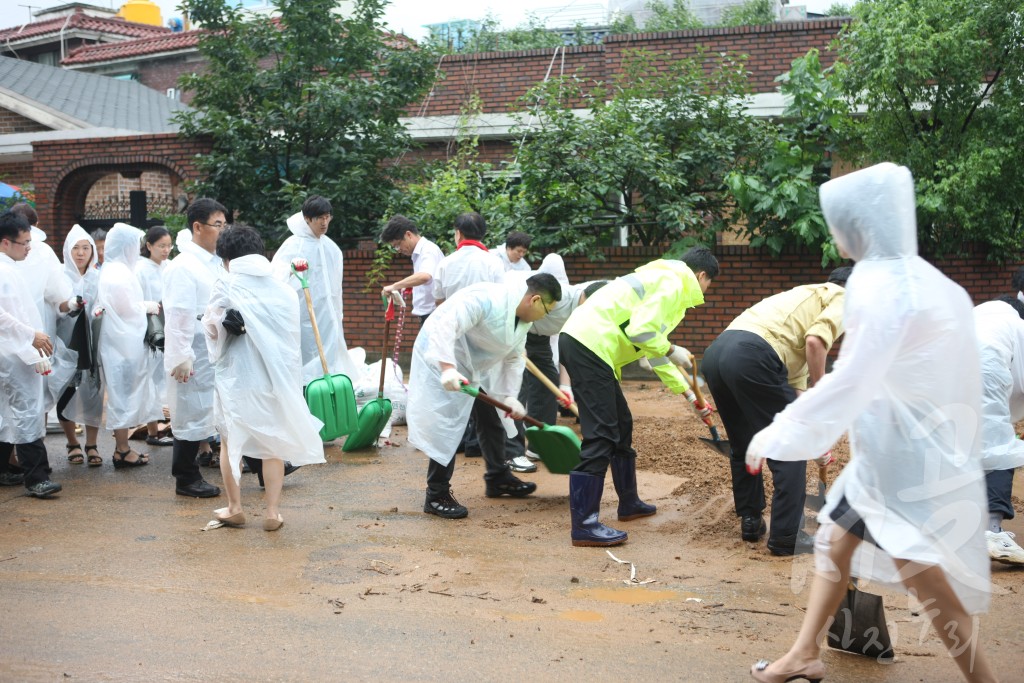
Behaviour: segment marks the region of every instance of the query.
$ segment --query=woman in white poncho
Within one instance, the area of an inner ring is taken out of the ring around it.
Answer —
[[[172,239],[167,227],[155,226],[147,230],[140,252],[141,257],[135,266],[134,271],[139,282],[146,300],[159,302],[163,300],[162,276],[166,268],[172,245]],[[151,348],[147,344],[147,372],[143,380],[151,384],[151,394],[155,402],[153,408],[158,409],[162,415],[166,397],[166,384],[167,374],[164,368],[163,350]],[[173,446],[173,439],[168,436],[160,436],[157,421],[147,422],[147,444],[154,446]]]
[[[299,361],[299,322],[295,291],[272,277],[270,264],[264,256],[264,244],[255,229],[236,225],[220,234],[215,251],[222,259],[229,276],[215,282],[203,323],[215,378],[215,419],[222,441],[221,469],[229,506],[216,511],[217,519],[229,527],[245,525],[239,489],[241,456],[262,459],[266,496],[265,531],[275,531],[284,523],[278,510],[284,474],[284,453],[298,466],[326,462],[319,433],[322,423],[310,414],[302,395],[301,368]],[[234,315],[236,311],[241,319],[241,327]]]
[[[103,392],[98,359],[96,355],[96,341],[93,336],[90,316],[84,312],[80,315],[57,318],[57,335],[74,354],[76,372],[71,384],[57,401],[57,415],[67,440],[68,459],[73,465],[87,461],[92,468],[103,464],[97,448],[97,439],[103,411]],[[63,273],[71,284],[73,296],[80,297],[85,311],[91,311],[96,303],[100,273],[95,267],[97,257],[95,244],[92,237],[76,223],[66,237],[63,248]],[[76,433],[76,423],[85,424],[86,443],[83,450]]]
[[[142,381],[147,369],[144,340],[147,313],[159,313],[159,302],[145,300],[133,270],[138,258],[143,231],[123,223],[116,223],[106,236],[105,259],[99,278],[97,304],[103,315],[98,342],[102,379],[107,392],[106,427],[114,432],[115,444],[113,463],[117,469],[148,464],[148,456],[133,451],[127,438],[131,429],[161,416],[159,409],[154,409],[151,384]]]
[[[297,291],[302,288],[297,279],[291,276],[291,261],[296,258],[305,259],[309,265],[309,289],[319,333],[330,374],[340,373],[352,378],[357,376],[358,370],[348,353],[343,330],[343,307],[342,300],[343,258],[341,250],[326,234],[332,217],[330,202],[323,197],[311,196],[304,202],[302,211],[288,218],[287,225],[293,236],[287,238],[275,254],[272,263],[276,277]],[[323,370],[304,296],[299,294],[296,302],[301,324],[301,340],[302,376],[304,384],[324,376]]]
[[[983,532],[986,510],[979,433],[981,395],[978,358],[970,297],[958,286],[917,255],[914,185],[908,169],[885,163],[827,182],[820,190],[823,213],[840,253],[857,261],[847,285],[844,318],[846,337],[833,371],[784,410],[750,442],[747,468],[756,473],[765,458],[790,461],[809,460],[826,451],[849,428],[852,458],[828,493],[816,539],[816,571],[803,624],[794,645],[780,660],[756,662],[750,673],[758,681],[821,680],[825,672],[820,658],[820,639],[846,591],[849,575],[910,589],[928,607],[927,614],[968,681],[996,681],[980,646],[971,615],[987,610],[989,598],[989,564]]]

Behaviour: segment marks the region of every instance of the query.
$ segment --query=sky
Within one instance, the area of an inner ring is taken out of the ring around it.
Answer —
[[[514,0],[502,2],[498,0],[445,0],[439,3],[426,0],[392,0],[386,11],[384,19],[390,28],[418,39],[427,35],[421,25],[457,19],[482,19],[488,14],[495,16],[504,27],[510,28],[525,21],[528,14],[533,13],[540,17],[554,16],[558,19],[548,25],[572,25],[582,18],[602,13],[607,6],[607,0]],[[29,20],[33,11],[66,4],[71,0],[0,0],[0,28],[18,25]],[[182,15],[175,9],[181,0],[156,0],[165,22],[168,18]],[[804,0],[803,4],[813,11],[823,11],[835,0]],[[97,6],[118,8],[124,0],[82,0]],[[801,4],[801,0],[791,0],[792,4]]]

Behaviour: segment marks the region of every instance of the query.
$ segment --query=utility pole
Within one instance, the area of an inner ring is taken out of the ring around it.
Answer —
[[[34,16],[32,11],[41,7],[27,4],[19,4],[19,6],[26,8],[29,14],[29,22],[30,24]]]

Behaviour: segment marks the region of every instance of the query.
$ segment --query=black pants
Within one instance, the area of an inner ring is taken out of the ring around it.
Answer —
[[[172,466],[172,474],[175,478],[178,486],[187,486],[203,479],[196,461],[201,441],[189,441],[181,440],[175,437],[173,445]]]
[[[758,335],[746,331],[726,330],[705,351],[701,367],[728,436],[732,452],[730,460],[735,509],[738,516],[758,516],[766,507],[762,474],[752,475],[746,471],[745,462],[747,449],[753,436],[772,422],[775,416],[797,397],[794,389],[789,386],[787,369],[771,346]],[[773,476],[774,489],[771,518],[771,537],[776,538],[795,534],[800,530],[806,493],[806,462],[787,462],[768,460],[767,464]]]
[[[474,400],[471,418],[475,424],[477,440],[485,463],[485,481],[500,480],[508,476],[510,472],[506,462],[505,447],[506,434],[500,418],[495,408],[479,400]],[[427,487],[429,496],[438,496],[447,493],[450,487],[450,481],[454,472],[454,458],[446,467],[428,458]]]
[[[636,458],[636,453],[632,446],[633,419],[627,403],[612,368],[589,349],[569,335],[561,334],[559,338],[559,356],[570,377],[580,415],[580,424],[582,433],[581,462],[573,471],[604,477],[613,457]]]
[[[557,418],[559,404],[556,398],[544,384],[527,370],[524,375],[523,390],[520,394],[520,399],[528,408],[531,416],[545,423],[554,424]],[[525,347],[527,356],[556,387],[559,383],[559,373],[554,361],[550,342],[551,337],[528,333]]]
[[[48,476],[45,470],[48,462],[48,458],[43,439],[40,438],[34,441],[26,443],[14,444],[0,442],[0,473],[5,473],[9,471],[9,461],[16,444],[18,459],[24,471],[24,483],[27,488],[48,480]]]
[[[994,514],[1001,514],[1004,519],[1014,519],[1015,513],[1011,499],[1013,478],[1015,472],[1014,468],[1006,470],[995,470],[986,472],[986,482],[989,513]]]

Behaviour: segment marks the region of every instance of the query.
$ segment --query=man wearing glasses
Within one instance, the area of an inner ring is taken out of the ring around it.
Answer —
[[[215,433],[213,408],[214,392],[214,370],[209,360],[204,331],[199,319],[206,310],[214,283],[226,274],[215,252],[217,238],[227,225],[226,208],[214,199],[202,198],[193,202],[187,209],[187,218],[191,231],[191,240],[180,235],[178,240],[179,256],[171,261],[163,277],[163,305],[165,316],[165,337],[164,364],[172,379],[166,388],[174,440],[172,467],[178,495],[200,498],[214,497],[220,495],[220,489],[204,480],[196,461],[202,443]]]
[[[291,262],[298,257],[308,262],[309,293],[313,304],[314,314],[330,373],[340,373],[352,378],[358,377],[358,369],[349,356],[343,330],[343,258],[341,250],[326,234],[332,219],[332,207],[330,201],[314,194],[306,199],[301,210],[286,221],[292,235],[287,238],[275,254],[272,263],[275,277],[291,286],[298,292],[302,284],[291,274]],[[296,303],[299,309],[301,340],[302,377],[305,384],[324,375],[305,298],[300,291]]]
[[[30,496],[47,498],[60,491],[61,485],[49,480],[45,470],[47,455],[43,439],[45,432],[45,376],[51,369],[49,357],[53,354],[52,340],[42,329],[42,322],[26,282],[16,270],[13,264],[25,260],[31,248],[30,224],[22,217],[8,211],[0,216],[0,485],[24,484]],[[15,446],[24,471],[23,475],[11,473],[9,460]]]
[[[444,256],[440,248],[432,241],[420,235],[417,226],[405,216],[395,215],[388,222],[381,234],[380,241],[389,243],[395,250],[412,260],[413,274],[403,279],[382,288],[382,295],[388,297],[407,288],[413,288],[412,305],[412,312],[423,323],[436,307],[433,291],[433,277],[438,265]]]

